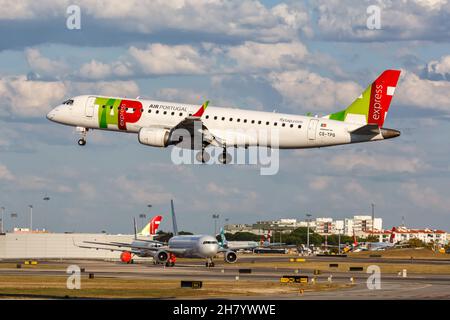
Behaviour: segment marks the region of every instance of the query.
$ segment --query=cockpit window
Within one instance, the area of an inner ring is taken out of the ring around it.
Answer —
[[[216,244],[219,242],[215,241],[204,241],[203,244]]]
[[[73,99],[70,99],[65,101],[61,104],[66,105],[73,105],[74,101]]]

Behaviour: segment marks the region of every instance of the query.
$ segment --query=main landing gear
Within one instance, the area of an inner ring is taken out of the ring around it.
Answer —
[[[226,150],[226,146],[223,147],[223,152],[219,155],[218,159],[221,164],[226,164],[231,163],[232,159],[232,157]]]
[[[205,146],[203,146],[201,151],[199,151],[196,155],[196,159],[198,162],[205,163],[209,161],[210,159],[210,154],[205,150]]]
[[[76,130],[78,132],[81,134],[81,138],[78,140],[78,144],[79,146],[83,146],[86,145],[87,141],[86,140],[87,133],[89,129],[82,127],[77,127]]]

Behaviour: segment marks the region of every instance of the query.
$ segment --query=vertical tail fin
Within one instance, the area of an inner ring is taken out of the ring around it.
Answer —
[[[221,245],[222,247],[226,247],[227,245],[227,241],[225,235],[225,233],[223,228],[223,226],[220,230]]]
[[[173,230],[173,235],[176,236],[178,235],[178,229],[177,225],[175,212],[174,209],[174,204],[172,199],[171,202],[171,212],[172,216]]]
[[[347,108],[341,111],[327,115],[324,118],[352,123],[363,124],[376,124],[378,127],[382,127],[386,118],[390,105],[401,71],[399,70],[385,70],[373,83],[369,85],[361,95]]]
[[[158,215],[159,216],[154,216],[144,228],[140,231],[138,235],[143,236],[147,236],[147,237],[155,235],[157,231],[162,220],[162,216]]]
[[[391,231],[390,239],[389,241],[390,243],[394,243],[394,241],[396,229],[394,226]]]

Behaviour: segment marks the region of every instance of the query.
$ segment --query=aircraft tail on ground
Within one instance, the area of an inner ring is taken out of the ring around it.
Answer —
[[[221,246],[223,247],[227,246],[228,241],[226,239],[225,234],[223,226],[220,230]]]
[[[156,233],[162,220],[162,216],[158,216],[160,215],[153,217],[150,221],[138,234],[140,236],[147,236],[147,237],[156,235]]]
[[[380,128],[383,126],[401,72],[400,70],[385,70],[373,83],[369,85],[361,95],[347,108],[338,112],[327,115],[324,118],[352,123],[367,125],[376,125]]]
[[[175,212],[174,209],[174,204],[172,199],[171,201],[171,211],[173,227],[173,235],[176,236],[178,235],[178,229],[177,225]]]

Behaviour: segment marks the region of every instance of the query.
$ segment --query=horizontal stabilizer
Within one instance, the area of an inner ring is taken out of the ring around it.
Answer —
[[[369,124],[358,128],[352,131],[350,131],[351,134],[362,135],[376,135],[380,134],[380,130],[377,124]]]

